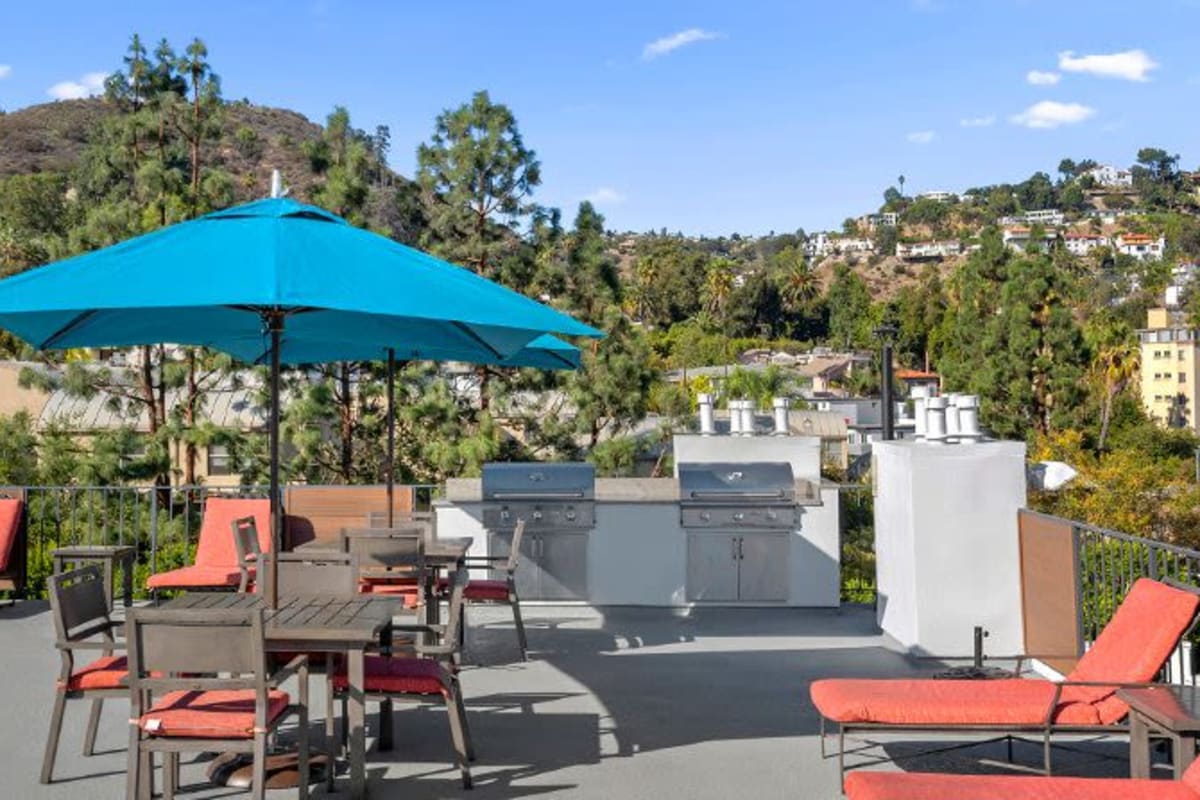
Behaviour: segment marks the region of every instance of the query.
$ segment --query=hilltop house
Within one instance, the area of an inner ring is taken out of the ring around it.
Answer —
[[[963,250],[962,244],[957,241],[946,240],[948,241],[931,241],[911,243],[898,243],[896,249],[896,256],[901,259],[910,261],[931,260],[938,260],[959,255]]]
[[[864,215],[858,218],[857,222],[860,228],[872,232],[881,227],[896,227],[899,223],[899,214],[895,212],[882,212],[878,213]]]
[[[1065,223],[1065,216],[1063,212],[1056,209],[1041,209],[1025,212],[1017,215],[1002,217],[997,221],[1000,226],[1023,225],[1031,225],[1036,224],[1057,226]]]
[[[1146,234],[1126,233],[1117,236],[1114,243],[1116,251],[1122,254],[1127,255],[1140,261],[1149,260],[1159,260],[1163,258],[1165,247],[1165,238],[1161,236],[1155,239]]]
[[[1085,256],[1095,249],[1101,247],[1111,247],[1111,241],[1108,237],[1101,234],[1092,233],[1070,232],[1064,235],[1064,245],[1069,252],[1077,256]]]
[[[1026,252],[1030,244],[1031,227],[1018,227],[1006,228],[1002,235],[1002,242],[1008,248],[1018,252]],[[1048,229],[1043,232],[1041,245],[1048,247],[1057,239],[1057,231]]]
[[[1122,169],[1108,165],[1101,165],[1087,171],[1083,174],[1092,178],[1098,186],[1109,188],[1131,188],[1133,183],[1131,170]]]
[[[916,199],[920,199],[931,200],[939,202],[956,202],[959,198],[958,194],[948,191],[937,190],[925,192],[916,195]]]
[[[841,236],[832,236],[825,232],[820,232],[810,235],[803,248],[804,254],[810,258],[820,258],[834,254],[843,255],[857,253],[869,253],[874,251],[874,244],[869,238]]]

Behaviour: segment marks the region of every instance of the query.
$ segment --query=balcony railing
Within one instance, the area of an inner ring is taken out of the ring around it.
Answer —
[[[268,487],[225,487],[203,486],[160,487],[45,486],[13,487],[0,487],[5,494],[19,493],[25,497],[25,519],[28,553],[27,596],[44,596],[46,576],[52,572],[52,553],[55,548],[70,545],[128,545],[137,548],[134,581],[135,590],[140,591],[149,575],[189,564],[194,553],[205,500],[211,496],[234,497],[267,497]],[[427,485],[403,487],[413,493],[413,510],[429,510],[438,487]]]

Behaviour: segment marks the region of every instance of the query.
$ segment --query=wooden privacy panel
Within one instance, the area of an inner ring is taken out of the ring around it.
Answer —
[[[286,511],[289,545],[293,548],[317,539],[335,549],[340,548],[340,533],[343,528],[367,528],[369,512],[387,511],[386,487],[382,485],[366,486],[291,486],[285,490],[284,505]],[[395,486],[394,491],[393,511],[398,514],[410,512],[414,509],[415,489],[409,486]]]
[[[1040,659],[1065,675],[1071,670],[1082,653],[1083,640],[1080,603],[1078,592],[1078,559],[1076,538],[1070,521],[1023,510],[1018,512],[1025,653],[1037,656],[1059,656]]]

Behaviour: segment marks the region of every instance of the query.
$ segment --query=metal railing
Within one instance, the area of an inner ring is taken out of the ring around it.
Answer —
[[[268,490],[266,486],[222,487],[198,485],[170,487],[136,486],[0,486],[0,492],[20,492],[25,497],[25,520],[28,558],[26,596],[39,597],[44,595],[46,578],[52,571],[52,553],[55,548],[72,545],[128,545],[136,548],[134,588],[140,592],[148,576],[190,563],[195,550],[205,501],[211,496],[232,497],[267,497]],[[429,510],[440,488],[430,485],[408,485],[414,492],[414,510]]]

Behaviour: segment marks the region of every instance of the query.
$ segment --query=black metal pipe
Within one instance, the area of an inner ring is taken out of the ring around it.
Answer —
[[[278,608],[277,573],[277,561],[276,557],[283,540],[283,518],[280,490],[280,374],[281,370],[280,357],[281,338],[284,322],[284,314],[277,310],[266,313],[265,318],[271,337],[270,372],[269,454],[270,458],[269,479],[272,547],[267,557],[268,565],[265,576],[264,594],[271,609]]]
[[[882,412],[881,419],[883,440],[890,441],[895,439],[894,422],[894,403],[892,395],[892,364],[893,358],[892,343],[889,338],[885,338],[882,345],[881,356],[881,394]]]
[[[395,436],[395,373],[396,361],[394,348],[387,348],[387,445],[386,480],[387,524],[389,528],[394,527]]]

